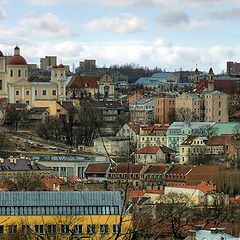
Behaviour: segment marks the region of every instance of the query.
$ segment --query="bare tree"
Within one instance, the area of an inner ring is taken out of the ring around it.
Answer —
[[[182,122],[186,120],[189,120],[187,121],[192,122],[198,120],[198,118],[197,114],[192,111],[188,108],[185,108],[183,107],[177,110],[175,115],[176,121]]]

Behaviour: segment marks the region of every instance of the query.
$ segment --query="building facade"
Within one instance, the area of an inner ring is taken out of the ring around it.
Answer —
[[[15,47],[14,52],[14,56],[10,57],[7,62],[5,57],[3,55],[0,51],[0,97],[8,98],[10,103],[25,103],[28,105],[33,106],[35,100],[50,100],[48,99],[62,100],[66,99],[66,81],[65,68],[61,63],[59,66],[55,65],[52,67],[51,74],[51,79],[47,82],[40,79],[36,81],[30,81],[27,63],[25,59],[20,55],[20,51],[19,47]]]
[[[66,239],[70,237],[90,239],[93,237],[99,239],[114,239],[119,232],[119,239],[123,239],[125,235],[129,233],[131,228],[131,216],[123,212],[123,221],[120,225],[120,216],[122,209],[122,201],[119,192],[109,191],[99,191],[57,192],[42,191],[38,192],[0,192],[0,205],[1,215],[0,234],[15,236],[15,239],[19,239],[18,235],[26,238],[24,239],[33,239],[41,237],[51,236],[51,239]]]

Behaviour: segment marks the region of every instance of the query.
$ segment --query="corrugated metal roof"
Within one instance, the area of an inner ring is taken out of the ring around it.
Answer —
[[[117,191],[74,191],[68,192],[69,191],[63,192],[43,191],[32,191],[27,192],[0,192],[0,206],[8,206],[13,207],[26,206],[24,207],[33,206],[119,206],[121,209],[121,200],[120,193]]]

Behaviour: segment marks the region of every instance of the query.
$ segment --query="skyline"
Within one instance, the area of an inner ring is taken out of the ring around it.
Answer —
[[[0,44],[0,50],[6,55],[13,54],[13,49],[16,44],[21,48],[21,55],[25,57],[28,63],[39,63],[39,58],[48,55],[57,55],[59,63],[78,66],[79,62],[85,59],[96,59],[98,66],[118,64],[133,63],[149,67],[157,67],[171,71],[182,69],[187,70],[196,69],[196,63],[200,71],[207,71],[211,66],[216,74],[226,70],[226,61],[239,61],[240,51],[238,23],[240,19],[240,0],[234,0],[225,1],[221,0],[202,1],[192,0],[175,0],[168,2],[161,0],[121,0],[117,1],[111,0],[104,0],[100,2],[96,0],[30,0],[1,0],[0,5],[0,27],[1,31]]]

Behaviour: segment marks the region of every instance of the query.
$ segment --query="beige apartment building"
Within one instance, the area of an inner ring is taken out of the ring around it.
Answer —
[[[66,80],[65,69],[62,64],[58,65],[60,66],[54,65],[51,70],[51,78],[47,81],[42,81],[40,77],[29,78],[28,67],[26,60],[20,55],[20,51],[19,47],[15,47],[14,51],[14,55],[6,61],[6,59],[0,50],[0,98],[8,98],[9,103],[25,103],[33,107],[36,100],[66,100]]]
[[[227,94],[221,92],[214,89],[214,73],[211,67],[208,74],[208,88],[204,89],[201,94],[193,93],[182,93],[182,95],[176,98],[176,112],[180,111],[182,108],[189,109],[192,113],[196,115],[198,121],[213,122],[228,122],[228,103]],[[196,68],[195,75],[195,85],[199,83],[198,76],[198,71]],[[190,119],[185,119],[188,120]]]
[[[53,66],[57,64],[57,57],[55,56],[45,56],[45,58],[40,58],[40,68],[46,70],[50,70],[52,67]]]

